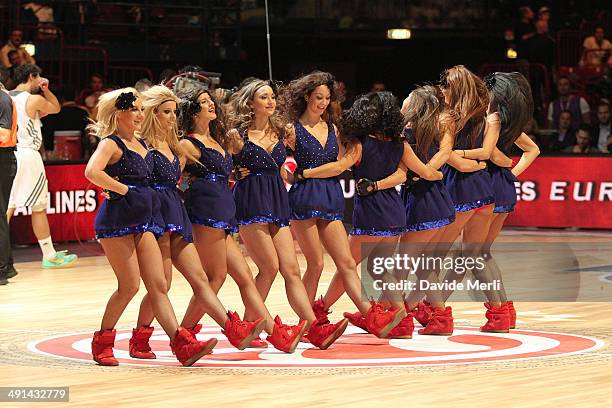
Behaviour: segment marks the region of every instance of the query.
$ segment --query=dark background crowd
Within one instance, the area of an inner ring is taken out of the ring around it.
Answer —
[[[357,94],[371,90],[390,90],[400,97],[406,96],[417,83],[435,82],[442,69],[462,63],[480,75],[496,71],[520,71],[530,80],[536,106],[533,119],[525,130],[538,144],[544,153],[605,154],[611,152],[610,121],[612,46],[608,38],[612,29],[612,11],[608,1],[531,1],[441,0],[419,1],[391,0],[290,0],[270,2],[270,24],[274,80],[285,81],[316,68],[331,71],[341,83],[345,108]],[[0,18],[4,39],[0,54],[0,79],[7,89],[15,88],[14,69],[21,64],[35,63],[41,67],[62,104],[62,112],[43,119],[44,146],[47,160],[87,159],[98,142],[84,131],[89,118],[94,117],[98,96],[111,89],[135,84],[139,90],[171,78],[185,65],[198,65],[221,74],[221,87],[230,88],[249,76],[268,77],[268,56],[266,47],[264,2],[256,0],[132,1],[14,1],[0,5]],[[387,30],[392,28],[411,29],[411,38],[407,40],[387,39]]]

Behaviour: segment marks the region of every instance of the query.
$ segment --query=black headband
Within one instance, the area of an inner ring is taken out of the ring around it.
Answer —
[[[134,94],[133,92],[125,92],[120,94],[117,98],[115,103],[115,107],[119,110],[124,111],[131,109],[134,107],[134,102],[135,102],[137,98]]]

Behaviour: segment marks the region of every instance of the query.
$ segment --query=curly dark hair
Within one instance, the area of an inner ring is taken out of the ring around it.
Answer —
[[[319,71],[318,70],[302,76],[292,81],[280,90],[279,97],[279,106],[282,114],[289,122],[296,122],[305,111],[307,107],[306,97],[309,97],[318,86],[324,85],[329,89],[330,95],[330,102],[322,116],[324,121],[337,125],[340,119],[338,114],[334,110],[331,103],[338,100],[338,92],[336,83],[334,77],[331,73]]]
[[[390,92],[371,92],[358,97],[350,108],[343,113],[341,125],[343,130],[341,134],[341,140],[346,144],[355,139],[362,141],[369,135],[373,135],[383,138],[388,138],[395,142],[400,142],[402,133],[405,123],[405,119],[401,113],[398,99]]]
[[[532,118],[534,109],[534,104],[530,85],[526,78],[521,74],[517,72],[508,73],[496,72],[485,77],[485,83],[490,93],[490,112],[499,112],[501,123],[501,127],[498,144],[508,150],[520,135],[527,122]]]
[[[227,147],[227,141],[224,116],[223,111],[220,105],[217,101],[213,93],[202,87],[197,87],[184,94],[179,107],[178,125],[182,133],[187,136],[195,131],[195,116],[200,112],[202,108],[198,100],[201,95],[205,93],[209,96],[215,105],[215,112],[218,117],[209,124],[210,134],[225,150]]]

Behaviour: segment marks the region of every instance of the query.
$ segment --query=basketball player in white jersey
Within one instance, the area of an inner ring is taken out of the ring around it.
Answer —
[[[32,208],[32,224],[33,230],[43,253],[42,268],[56,268],[69,266],[78,260],[76,255],[68,254],[64,251],[55,251],[51,238],[49,225],[46,213],[48,197],[48,189],[44,166],[39,150],[42,143],[41,123],[40,116],[59,113],[60,109],[60,104],[54,94],[48,89],[49,81],[40,76],[41,69],[33,64],[25,64],[15,69],[14,76],[15,82],[19,84],[10,94],[15,104],[17,115],[17,149],[15,153],[17,160],[17,171],[11,191],[7,213],[7,218],[9,222],[16,208],[21,207]]]

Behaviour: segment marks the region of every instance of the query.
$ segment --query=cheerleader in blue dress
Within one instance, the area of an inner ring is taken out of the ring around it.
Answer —
[[[494,259],[491,255],[490,247],[498,235],[506,218],[514,209],[516,202],[516,191],[515,182],[520,174],[529,167],[539,154],[539,150],[537,146],[522,130],[532,117],[534,105],[530,85],[526,78],[519,73],[503,73],[497,72],[485,77],[485,83],[490,93],[490,104],[489,111],[495,113],[495,118],[499,121],[500,131],[496,146],[491,155],[487,169],[490,173],[495,205],[488,230],[480,235],[484,239],[483,256],[487,261],[486,265],[491,273],[492,279],[500,281],[500,288],[498,302],[486,304],[487,310],[487,324],[481,329],[485,331],[504,331],[515,328],[516,320],[516,313],[513,302],[508,300],[502,281],[501,272]],[[514,144],[524,153],[517,165],[511,169],[512,161],[508,156]],[[506,327],[505,318],[499,316],[504,314],[506,306],[508,313],[508,324]],[[465,229],[470,230],[474,228],[469,221]],[[471,156],[474,152],[466,152]]]
[[[265,320],[265,330],[269,333],[268,340],[278,349],[285,352],[293,352],[305,329],[305,323],[295,326],[282,324],[280,318],[273,320],[256,287],[249,267],[231,234],[237,231],[236,208],[229,182],[230,174],[233,168],[232,156],[227,150],[228,145],[224,130],[222,110],[208,91],[202,88],[197,88],[185,94],[181,105],[179,121],[181,130],[187,135],[179,142],[187,163],[185,169],[190,184],[185,193],[185,204],[189,218],[193,224],[195,245],[214,292],[218,293],[223,284],[228,273],[238,285],[246,310],[246,315],[263,316]],[[206,311],[193,297],[182,323],[186,327],[192,327],[195,332],[202,328],[198,323]],[[248,347],[267,347],[267,343],[256,337]]]
[[[435,249],[444,231],[444,227],[453,222],[455,217],[455,210],[453,201],[443,182],[420,179],[414,181],[409,177],[408,182],[402,186],[400,194],[405,208],[407,221],[407,230],[400,239],[400,251],[414,257],[435,255]],[[404,131],[405,139],[414,149],[419,159],[435,169],[439,169],[449,158],[454,140],[456,114],[448,109],[440,99],[436,88],[432,86],[423,86],[414,90],[404,102],[402,112],[408,124]],[[446,307],[439,290],[420,291],[420,281],[438,284],[437,271],[421,268],[416,271],[417,281],[417,289],[411,291],[405,301],[406,307],[423,326],[419,334],[451,335],[453,330],[452,308]],[[426,293],[429,302],[419,302]],[[411,331],[411,321],[405,330]]]
[[[171,341],[171,347],[179,361],[186,366],[190,366],[203,356],[210,353],[216,342],[215,338],[204,342],[197,341],[191,333],[183,327],[179,327],[167,294],[167,286],[162,263],[162,255],[154,234],[163,234],[164,228],[158,195],[151,186],[154,159],[142,141],[136,138],[135,133],[140,130],[143,120],[142,100],[134,88],[124,88],[104,94],[99,101],[96,122],[89,127],[95,134],[103,139],[87,164],[85,175],[93,183],[108,191],[108,198],[102,204],[96,217],[95,226],[96,233],[118,281],[118,287],[107,303],[100,330],[95,332],[92,344],[93,359],[100,365],[119,365],[113,354],[116,323],[130,301],[138,291],[140,279],[144,281],[150,301],[150,307]]]

